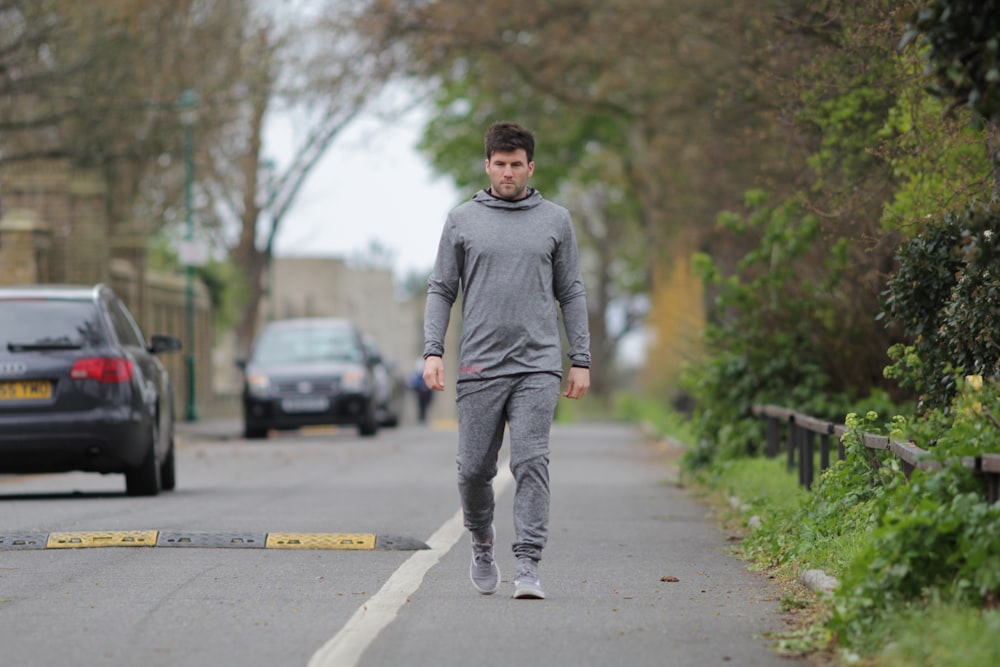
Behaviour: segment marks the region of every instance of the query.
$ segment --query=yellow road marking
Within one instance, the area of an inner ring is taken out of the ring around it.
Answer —
[[[300,549],[329,549],[352,550],[374,550],[376,538],[375,533],[268,533],[265,548]]]
[[[55,532],[48,535],[47,548],[73,548],[118,546],[123,547],[138,546],[151,547],[156,545],[158,531],[93,531],[89,532]]]

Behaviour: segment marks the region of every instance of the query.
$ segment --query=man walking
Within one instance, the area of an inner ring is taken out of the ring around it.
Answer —
[[[548,536],[549,506],[549,435],[559,395],[563,366],[558,314],[561,309],[571,363],[564,395],[575,400],[585,395],[590,385],[589,333],[585,292],[579,268],[577,243],[568,210],[546,200],[527,184],[534,171],[534,137],[530,131],[514,123],[500,122],[489,127],[485,139],[485,168],[491,185],[451,211],[444,226],[429,287],[425,315],[424,380],[432,390],[444,390],[445,383],[442,356],[451,307],[462,289],[462,330],[456,390],[459,424],[458,483],[466,528],[471,532],[472,547],[471,580],[477,591],[488,596],[499,588],[500,573],[494,557],[494,495],[492,482],[498,471],[498,458],[506,425],[510,434],[510,466],[515,482],[513,551],[516,561],[513,598],[543,599],[545,595],[538,574],[538,564]]]

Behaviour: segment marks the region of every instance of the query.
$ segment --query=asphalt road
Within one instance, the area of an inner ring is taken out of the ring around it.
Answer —
[[[512,485],[506,471],[498,479],[498,559],[504,583],[496,596],[478,596],[468,579],[468,538],[461,529],[454,477],[454,430],[405,425],[362,440],[352,431],[322,430],[276,436],[264,442],[239,440],[236,421],[189,424],[179,441],[177,490],[152,498],[126,498],[122,477],[79,474],[0,477],[0,538],[21,535],[131,535],[133,531],[215,537],[325,534],[377,535],[380,549],[281,548],[130,546],[71,548],[0,549],[0,664],[22,667],[298,665],[320,667],[407,665],[445,667],[627,665],[631,666],[790,665],[790,661],[770,651],[766,634],[784,628],[777,590],[728,553],[726,539],[699,505],[671,481],[673,473],[661,454],[631,426],[599,424],[555,427],[552,437],[552,533],[540,570],[547,601],[511,600]]]

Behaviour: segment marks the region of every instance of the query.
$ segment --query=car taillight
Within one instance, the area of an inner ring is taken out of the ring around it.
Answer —
[[[133,365],[130,359],[100,357],[80,359],[75,362],[70,372],[70,377],[74,379],[93,379],[103,383],[117,383],[130,381],[133,375]]]

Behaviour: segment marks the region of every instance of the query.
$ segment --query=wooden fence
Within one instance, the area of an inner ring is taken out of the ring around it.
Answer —
[[[779,456],[784,439],[788,471],[798,470],[799,484],[809,490],[816,475],[815,464],[817,441],[819,450],[819,473],[830,467],[830,456],[835,445],[839,459],[845,459],[845,451],[841,439],[848,429],[845,425],[822,420],[776,405],[753,405],[752,412],[755,416],[766,418],[766,455],[773,457]],[[863,445],[871,449],[888,450],[900,460],[902,470],[908,479],[915,469],[928,470],[940,469],[943,463],[929,457],[929,452],[912,443],[893,440],[886,436],[867,433],[861,433]],[[1000,498],[1000,454],[985,454],[977,456],[961,457],[960,464],[986,477],[988,483],[987,498],[990,503],[996,503]]]

